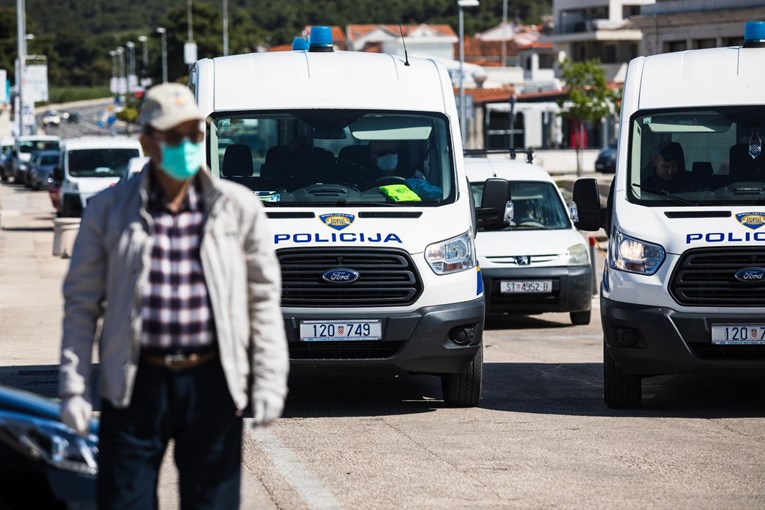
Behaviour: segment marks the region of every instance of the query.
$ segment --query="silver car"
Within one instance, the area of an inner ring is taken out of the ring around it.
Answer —
[[[54,151],[46,150],[33,152],[27,174],[27,185],[34,190],[47,189],[52,181],[53,173],[55,169],[60,163],[60,151]]]

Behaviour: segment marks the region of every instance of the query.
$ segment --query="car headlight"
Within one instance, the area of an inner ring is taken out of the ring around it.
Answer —
[[[665,251],[662,246],[633,238],[624,234],[615,228],[609,243],[608,258],[610,268],[629,272],[648,275],[653,275],[659,268],[663,262],[665,257]]]
[[[72,182],[70,188],[73,191],[79,191],[78,183],[76,182]]]
[[[443,241],[429,245],[425,250],[425,259],[435,273],[441,275],[455,273],[476,267],[475,253],[472,236],[467,232],[459,236]]]
[[[590,264],[587,245],[580,243],[571,246],[567,248],[565,256],[566,264],[571,266],[586,265]]]
[[[98,471],[97,458],[98,449],[97,444],[97,436],[92,434],[87,438],[81,437],[72,431],[62,423],[12,412],[0,412],[0,440],[6,443],[13,448],[36,461],[45,463],[55,468],[67,471],[90,475],[96,475]]]

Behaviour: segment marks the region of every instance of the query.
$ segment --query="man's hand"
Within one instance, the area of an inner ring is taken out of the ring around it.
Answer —
[[[77,432],[80,436],[87,437],[89,434],[90,422],[92,415],[92,405],[86,399],[79,395],[75,395],[66,398],[62,401],[60,415],[61,413],[61,420],[68,426]]]
[[[252,398],[253,418],[252,422],[254,426],[264,426],[268,425],[275,420],[280,417],[284,406],[284,399],[270,391],[264,390],[256,390]]]

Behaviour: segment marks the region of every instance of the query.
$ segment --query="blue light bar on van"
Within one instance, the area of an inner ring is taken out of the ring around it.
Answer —
[[[743,47],[748,48],[752,48],[765,47],[765,21],[750,21],[745,24],[744,41]]]
[[[301,51],[307,51],[309,48],[308,42],[304,37],[295,36],[292,43],[292,50]]]
[[[333,52],[333,45],[331,27],[327,26],[315,26],[311,28],[309,39],[310,41],[310,52]]]

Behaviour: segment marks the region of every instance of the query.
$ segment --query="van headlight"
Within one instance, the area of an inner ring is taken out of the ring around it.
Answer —
[[[72,431],[62,423],[28,416],[11,412],[0,412],[0,440],[37,462],[41,462],[57,469],[89,475],[96,475],[98,471],[97,456],[98,452],[97,441],[97,436],[93,434],[86,438],[81,437]]]
[[[472,237],[469,232],[467,232],[459,236],[427,246],[425,250],[425,259],[435,273],[441,275],[455,273],[476,267],[475,252]]]
[[[587,245],[580,243],[571,246],[566,250],[565,259],[567,265],[571,266],[588,265],[590,264]]]
[[[615,228],[609,243],[608,258],[610,268],[639,274],[652,275],[659,269],[665,258],[665,251],[662,246],[633,238],[624,234]]]

